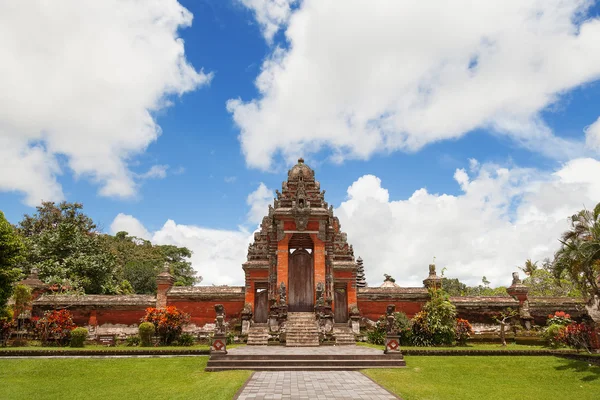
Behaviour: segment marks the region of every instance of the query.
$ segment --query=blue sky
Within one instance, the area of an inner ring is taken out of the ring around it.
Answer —
[[[259,215],[297,157],[303,155],[316,172],[329,202],[335,206],[354,246],[372,272],[366,276],[375,285],[384,271],[390,271],[403,284],[419,284],[433,255],[453,275],[474,284],[483,274],[499,285],[524,258],[540,259],[553,254],[558,234],[568,226],[567,216],[583,206],[592,207],[600,200],[600,83],[600,23],[598,2],[576,1],[567,5],[560,2],[497,2],[498,7],[460,1],[435,10],[408,2],[378,2],[365,10],[362,2],[237,0],[169,1],[140,10],[135,4],[70,2],[56,8],[12,6],[0,14],[0,24],[9,34],[0,39],[0,59],[11,61],[0,79],[0,108],[0,158],[0,209],[15,224],[42,199],[83,202],[86,211],[106,233],[123,228],[158,242],[186,245],[195,251],[194,265],[207,283],[239,284],[247,241]],[[152,116],[151,128],[142,115]]]

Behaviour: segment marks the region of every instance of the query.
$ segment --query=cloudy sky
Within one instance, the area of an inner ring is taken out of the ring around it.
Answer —
[[[592,208],[600,199],[600,4],[585,0],[416,1],[412,0],[254,0],[54,1],[0,2],[0,208],[14,224],[43,201],[80,201],[105,233],[124,230],[159,243],[187,246],[194,252],[192,261],[206,284],[241,285],[247,243],[290,167],[300,155],[313,167],[357,254],[364,258],[368,283],[378,286],[387,272],[402,285],[419,285],[434,257],[439,267],[447,267],[446,275],[477,285],[484,274],[495,285],[508,285],[511,273],[528,258],[540,260],[556,251],[559,234],[568,227],[568,216],[584,207]]]

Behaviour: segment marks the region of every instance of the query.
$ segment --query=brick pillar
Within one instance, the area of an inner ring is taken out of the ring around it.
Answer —
[[[314,272],[314,284],[315,286],[313,290],[315,297],[315,303],[316,301],[316,285],[321,281],[325,286],[326,280],[326,274],[325,251],[325,244],[322,240],[318,239],[316,234],[310,234],[311,238],[313,242],[313,250]]]
[[[284,283],[286,290],[286,299],[289,298],[288,275],[288,271],[289,251],[288,244],[292,234],[287,233],[282,240],[278,242],[277,253],[277,294],[282,283]]]
[[[156,308],[165,308],[167,305],[167,292],[171,289],[173,285],[175,280],[169,271],[169,267],[168,263],[165,263],[165,266],[162,272],[157,276],[157,295]]]

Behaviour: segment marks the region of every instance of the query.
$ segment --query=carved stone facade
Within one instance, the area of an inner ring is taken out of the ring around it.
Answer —
[[[247,259],[243,266],[246,279],[245,286],[246,290],[245,302],[254,308],[257,291],[266,285],[268,292],[268,301],[270,312],[281,312],[281,307],[287,307],[290,300],[290,290],[295,290],[288,280],[290,255],[295,249],[307,249],[312,259],[312,277],[314,305],[336,307],[333,293],[335,288],[343,286],[348,294],[344,307],[357,303],[356,266],[352,246],[347,243],[347,236],[341,229],[339,219],[333,215],[333,208],[325,200],[325,191],[321,189],[313,170],[305,164],[303,159],[299,159],[297,164],[288,171],[288,179],[282,183],[281,191],[277,190],[273,205],[269,206],[268,215],[263,218],[259,232],[255,233],[253,243],[249,245]]]

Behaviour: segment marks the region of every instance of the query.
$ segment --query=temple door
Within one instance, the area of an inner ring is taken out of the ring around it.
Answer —
[[[336,287],[334,290],[334,321],[337,323],[344,323],[348,322],[348,310],[347,291],[345,287]]]
[[[314,311],[314,301],[313,264],[312,255],[304,249],[297,249],[290,255],[288,264],[289,312],[307,312]]]
[[[261,288],[256,289],[255,297],[254,312],[254,323],[266,323],[268,318],[268,293],[267,289]]]

